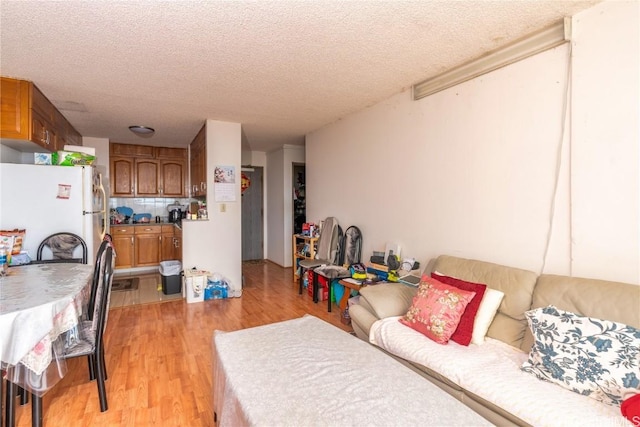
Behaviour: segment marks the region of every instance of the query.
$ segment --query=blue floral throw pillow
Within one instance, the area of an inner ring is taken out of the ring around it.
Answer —
[[[586,317],[549,306],[529,311],[525,313],[535,340],[527,361],[521,366],[523,371],[531,373],[540,379],[555,383],[575,392],[595,399],[610,405],[620,405],[623,400],[640,392],[640,329],[614,322]]]

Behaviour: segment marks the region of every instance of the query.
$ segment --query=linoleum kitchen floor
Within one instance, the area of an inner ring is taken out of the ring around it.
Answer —
[[[132,290],[116,291],[111,293],[110,302],[110,308],[120,307],[133,305],[155,303],[164,302],[173,300],[182,299],[182,292],[174,294],[166,295],[162,292],[161,283],[162,285],[162,278],[160,274],[154,273],[140,275],[118,274],[114,274],[114,280],[137,277],[139,279],[137,289]]]

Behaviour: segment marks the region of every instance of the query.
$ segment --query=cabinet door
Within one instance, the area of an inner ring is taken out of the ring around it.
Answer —
[[[56,135],[51,126],[42,116],[34,111],[31,111],[31,140],[40,146],[50,151],[56,151]]]
[[[110,160],[110,175],[111,197],[134,197],[134,160],[131,158],[124,158],[112,157]]]
[[[3,138],[27,140],[30,136],[31,124],[29,120],[30,103],[29,92],[29,82],[21,80],[12,79],[4,77],[0,79],[0,103],[2,115],[0,113],[0,137]]]
[[[206,196],[206,124],[199,132],[193,141],[190,146],[190,186],[192,196]]]
[[[153,158],[154,156],[154,146],[149,146],[130,144],[125,144],[113,142],[110,145],[110,156],[121,156]]]
[[[183,160],[162,160],[161,163],[162,196],[167,197],[184,197],[185,191],[186,162]]]
[[[141,197],[150,196],[154,197],[160,195],[160,163],[158,160],[146,159],[136,159],[135,164],[135,186],[136,188],[135,195]]]
[[[159,264],[160,258],[160,243],[161,239],[159,234],[135,234],[135,263],[136,267],[147,266],[154,266]]]
[[[178,229],[174,229],[174,257],[173,259],[177,260],[182,261],[182,230]]]
[[[175,260],[174,253],[174,241],[173,232],[169,233],[163,233],[161,236],[161,252],[160,261]]]
[[[130,268],[134,266],[134,238],[133,234],[117,235],[112,228],[112,240],[117,256],[115,259],[115,268]]]

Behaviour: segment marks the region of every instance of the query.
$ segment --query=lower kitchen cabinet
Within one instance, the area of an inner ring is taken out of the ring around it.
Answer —
[[[161,261],[176,260],[182,261],[182,230],[172,224],[157,225],[153,224],[139,224],[135,225],[111,226],[112,241],[116,252],[116,268],[121,269],[139,267],[159,266]]]
[[[112,237],[112,242],[114,246],[116,254],[115,263],[115,268],[118,269],[130,268],[134,267],[134,229],[130,226],[111,226],[110,232]]]
[[[134,227],[135,247],[135,266],[137,267],[152,266],[159,265],[161,248],[161,230],[162,226],[158,225],[140,225]]]

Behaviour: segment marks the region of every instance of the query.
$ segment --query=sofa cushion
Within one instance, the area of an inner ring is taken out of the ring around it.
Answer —
[[[484,343],[485,337],[490,326],[504,297],[504,293],[487,287],[475,318],[471,342],[480,345]]]
[[[531,308],[533,290],[537,279],[536,273],[525,270],[487,262],[460,258],[441,254],[436,260],[432,267],[432,271],[437,271],[445,275],[459,278],[466,281],[485,284],[490,288],[498,290],[505,294],[498,311],[487,333],[488,337],[495,338],[517,347],[521,344],[528,326],[523,313]]]
[[[559,309],[586,316],[614,321],[640,329],[640,312],[638,308],[640,299],[640,286],[626,283],[592,279],[554,275],[541,275],[538,280],[533,297],[531,309],[553,305]],[[528,352],[533,342],[533,336],[528,328],[527,333],[521,349]]]
[[[414,296],[416,294],[417,288],[399,283],[380,283],[382,284],[371,285],[361,288],[359,292],[361,296],[360,304],[365,305],[379,318],[404,315],[411,304]]]
[[[460,321],[456,329],[450,339],[462,345],[469,345],[471,341],[474,328],[474,321],[487,287],[483,284],[469,282],[448,276],[441,275],[436,272],[432,272],[431,277],[439,281],[456,287],[463,290],[475,292],[475,295],[469,303],[461,316]]]
[[[463,388],[470,399],[489,402],[528,424],[555,426],[563,425],[600,426],[606,425],[617,426],[629,425],[616,407],[606,405],[537,378],[522,371],[520,367],[527,359],[527,353],[494,339],[488,338],[483,346],[474,345],[462,346],[452,341],[445,345],[439,345],[416,331],[400,324],[395,317],[377,321],[372,325],[370,333],[370,342],[403,359],[428,368]]]
[[[640,392],[640,330],[620,323],[582,316],[550,306],[529,311],[526,313],[535,341],[526,363],[522,367],[523,371],[531,373],[540,379],[554,383],[580,394],[585,395],[610,405],[619,405],[624,399]]]
[[[411,306],[405,315],[400,319],[401,323],[414,329],[438,343],[446,344],[455,331],[466,308],[475,295],[475,292],[462,290],[454,286],[448,285],[424,275],[420,284],[416,295]]]

